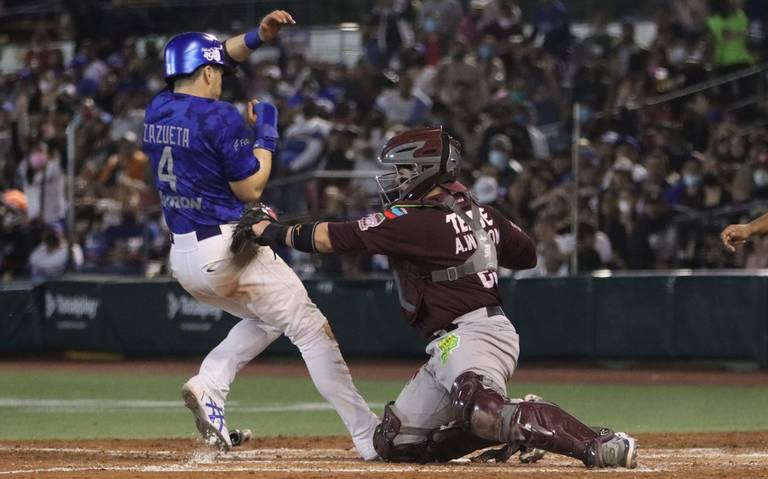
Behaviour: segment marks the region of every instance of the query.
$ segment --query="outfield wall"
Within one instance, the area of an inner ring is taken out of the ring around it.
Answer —
[[[724,274],[641,274],[606,277],[583,277],[501,280],[506,310],[520,332],[523,358],[644,359],[701,359],[754,361],[768,367],[768,309],[766,303],[768,276],[728,272]],[[236,319],[226,313],[195,301],[172,280],[128,280],[121,278],[75,277],[37,285],[4,285],[0,291],[0,352],[80,351],[111,352],[135,356],[203,354],[224,337]],[[396,291],[392,280],[305,280],[311,297],[329,318],[342,349],[348,357],[386,358],[423,356],[424,341],[399,318]],[[298,355],[288,341],[280,339],[267,350],[268,355]]]

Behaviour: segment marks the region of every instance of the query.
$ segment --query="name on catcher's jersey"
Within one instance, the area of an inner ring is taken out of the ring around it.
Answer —
[[[154,97],[145,113],[142,149],[150,159],[155,185],[159,192],[166,221],[171,231],[178,234],[192,232],[198,225],[216,225],[237,220],[241,215],[243,204],[232,191],[228,183],[242,180],[257,172],[260,166],[252,151],[252,132],[236,108],[229,103],[163,90]]]
[[[459,316],[486,306],[502,305],[497,273],[489,271],[476,273],[454,281],[436,282],[426,279],[431,272],[463,264],[479,246],[470,226],[455,213],[440,207],[441,196],[416,202],[400,202],[385,211],[371,214],[357,221],[329,223],[328,232],[334,251],[342,253],[363,251],[387,255],[395,275],[399,298],[405,318],[428,338],[434,331],[443,328]],[[490,205],[479,205],[480,224],[496,247],[499,266],[511,269],[527,269],[536,264],[535,248],[527,235]],[[459,204],[468,216],[472,216],[471,203],[458,197]]]

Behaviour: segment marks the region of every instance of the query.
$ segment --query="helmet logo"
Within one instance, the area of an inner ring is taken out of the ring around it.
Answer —
[[[202,52],[204,57],[207,61],[214,62],[221,62],[221,47],[215,47],[211,48],[202,48]]]

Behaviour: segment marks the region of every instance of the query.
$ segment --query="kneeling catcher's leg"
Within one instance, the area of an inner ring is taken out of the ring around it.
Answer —
[[[456,426],[434,429],[426,429],[402,426],[402,422],[398,417],[391,402],[385,408],[381,424],[377,427],[374,437],[374,446],[377,452],[382,459],[389,462],[414,462],[418,463],[443,462],[462,457],[475,450],[497,445],[499,441],[490,441],[479,437]],[[396,444],[395,438],[400,434],[423,437],[422,441]]]
[[[452,406],[457,424],[465,430],[487,440],[512,444],[519,447],[536,448],[581,459],[587,467],[602,466],[602,460],[598,447],[611,436],[603,436],[551,402],[510,400],[483,384],[483,377],[470,371],[461,374],[456,380],[451,391]]]

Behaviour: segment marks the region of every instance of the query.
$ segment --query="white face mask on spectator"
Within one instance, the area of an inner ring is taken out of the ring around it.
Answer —
[[[38,170],[44,167],[47,161],[47,154],[43,152],[35,151],[30,154],[29,159],[29,164],[34,170]]]
[[[699,175],[691,174],[684,174],[683,177],[683,181],[686,187],[689,188],[694,188],[699,185],[701,179]]]
[[[506,153],[500,150],[495,149],[490,151],[489,156],[489,163],[497,170],[501,171],[507,169],[508,163],[508,158]]]
[[[618,201],[618,208],[622,215],[623,214],[629,214],[631,210],[631,204],[629,200],[628,200],[623,199]]]
[[[764,169],[756,169],[753,174],[753,180],[755,185],[759,188],[763,187],[768,186],[768,172]]]

